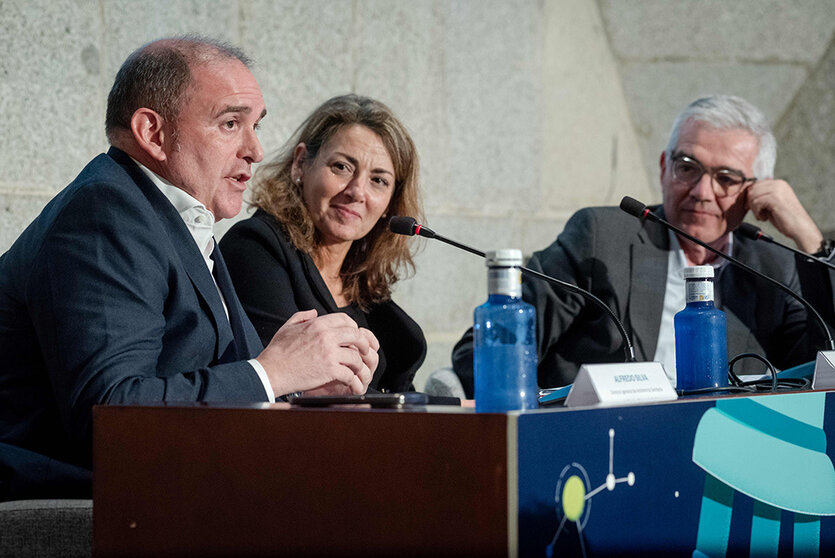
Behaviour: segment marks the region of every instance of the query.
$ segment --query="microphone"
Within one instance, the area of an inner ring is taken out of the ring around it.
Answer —
[[[431,239],[435,239],[484,258],[486,253],[475,249],[439,235],[432,230],[417,223],[414,218],[406,216],[392,216],[389,221],[389,227],[390,231],[400,235],[412,236],[416,235]]]
[[[761,229],[755,225],[748,223],[742,223],[735,231],[744,237],[753,240],[762,240],[788,250],[809,260],[826,266],[835,270],[835,265],[826,260],[794,248],[788,245],[782,243],[776,240],[772,237],[763,233]]]
[[[626,195],[621,201],[620,208],[627,213],[642,220],[646,219],[656,222],[673,231],[678,235],[707,249],[713,253],[725,259],[736,266],[772,284],[800,302],[817,320],[827,339],[827,350],[835,350],[835,343],[826,323],[809,302],[782,283],[752,268],[729,255],[725,254],[673,225],[652,212],[646,205]]]
[[[604,310],[616,325],[622,337],[627,362],[636,362],[635,351],[624,326],[610,308],[601,300],[590,292],[575,285],[544,274],[526,267],[520,266],[521,273],[547,281],[562,288],[581,295],[591,301]],[[417,235],[438,240],[481,257],[486,257],[484,252],[462,244],[444,237],[417,223],[414,218],[406,216],[395,216],[390,218],[389,227],[393,233],[409,236]]]

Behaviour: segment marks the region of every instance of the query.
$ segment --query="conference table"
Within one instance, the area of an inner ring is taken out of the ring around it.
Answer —
[[[94,409],[94,554],[98,556],[351,556],[593,556],[626,555],[702,556],[827,555],[835,550],[835,475],[832,458],[835,433],[835,391],[698,398],[616,407],[546,408],[522,413],[488,414],[447,406],[379,409],[348,407],[300,408],[288,404],[220,405],[101,406]]]

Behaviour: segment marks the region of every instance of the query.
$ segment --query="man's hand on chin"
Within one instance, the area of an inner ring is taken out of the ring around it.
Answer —
[[[786,181],[778,179],[765,179],[756,181],[747,191],[746,205],[757,220],[770,222],[780,233],[793,240],[799,249],[805,252],[814,253],[818,251],[824,237],[797,197],[793,189]]]

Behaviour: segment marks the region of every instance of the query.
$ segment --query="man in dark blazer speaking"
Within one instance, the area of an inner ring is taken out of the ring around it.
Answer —
[[[591,291],[606,303],[630,331],[638,359],[661,361],[674,386],[676,378],[673,315],[685,307],[684,266],[715,265],[715,303],[726,312],[729,357],[751,352],[766,356],[776,367],[783,368],[809,361],[822,346],[823,333],[800,303],[771,285],[729,265],[719,257],[699,245],[679,239],[656,222],[639,220],[614,207],[593,207],[580,210],[572,216],[554,243],[533,255],[528,266]],[[749,240],[734,232],[749,211],[758,220],[770,222],[802,251],[830,256],[831,248],[786,181],[773,178],[777,144],[763,113],[743,99],[721,94],[695,100],[678,115],[659,164],[663,205],[652,209],[686,232],[792,288],[803,295],[831,324],[834,320],[831,278],[824,267],[765,243]],[[581,364],[623,361],[622,337],[608,316],[586,299],[539,280],[524,277],[522,297],[537,308],[538,376],[540,387],[555,387],[572,383]],[[452,356],[454,368],[469,396],[473,385],[472,330],[457,343]]]
[[[314,311],[296,313],[264,348],[238,301],[211,231],[215,221],[238,214],[252,165],[264,155],[255,131],[267,110],[244,53],[229,45],[193,36],[155,41],[137,50],[123,63],[108,98],[106,130],[112,149],[91,161],[71,184],[57,194],[0,260],[0,499],[88,495],[93,406],[99,404],[146,404],[160,402],[265,402],[293,392],[364,393],[377,365],[378,340],[342,313],[318,317]]]

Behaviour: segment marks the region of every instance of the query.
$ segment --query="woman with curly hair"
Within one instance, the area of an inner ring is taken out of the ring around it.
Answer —
[[[366,97],[347,95],[332,98],[320,106],[302,124],[280,154],[255,172],[252,204],[258,209],[253,216],[234,225],[219,243],[243,306],[265,345],[290,316],[300,310],[316,309],[319,313],[345,312],[361,326],[371,330],[380,342],[379,363],[369,388],[381,391],[404,391],[413,389],[412,381],[426,354],[426,342],[421,328],[391,299],[391,289],[403,271],[413,271],[414,266],[407,237],[391,234],[387,229],[388,215],[422,216],[418,179],[418,154],[408,133],[386,105]]]

